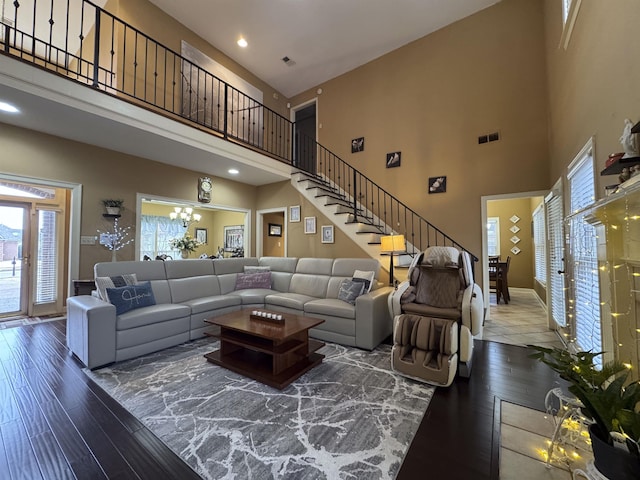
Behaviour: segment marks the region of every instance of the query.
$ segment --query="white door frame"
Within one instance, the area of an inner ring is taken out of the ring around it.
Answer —
[[[283,230],[284,246],[284,256],[288,257],[288,227],[287,207],[279,207],[268,209],[256,210],[256,257],[263,257],[263,247],[262,236],[264,222],[262,217],[266,214],[282,212],[284,216]]]
[[[544,197],[549,193],[548,190],[541,190],[539,191],[521,192],[508,194],[490,195],[481,197],[481,211],[482,233],[482,248],[481,261],[483,276],[482,288],[483,292],[485,309],[488,315],[490,302],[489,289],[488,262],[488,247],[487,224],[487,205],[489,201],[504,200],[510,200],[531,197]]]
[[[71,194],[69,215],[69,227],[68,260],[67,271],[68,275],[67,282],[67,295],[71,296],[73,292],[73,280],[79,278],[79,265],[81,222],[81,213],[82,185],[80,184],[57,180],[19,175],[0,173],[0,179],[20,183],[25,183],[47,187],[52,187],[70,190]],[[66,299],[63,299],[62,304],[66,306]]]

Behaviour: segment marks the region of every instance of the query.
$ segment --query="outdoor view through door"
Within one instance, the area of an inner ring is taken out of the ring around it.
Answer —
[[[0,296],[0,320],[20,316],[32,316],[55,315],[63,312],[63,301],[66,294],[65,287],[65,273],[62,263],[64,259],[64,234],[66,217],[65,208],[67,194],[66,189],[0,180],[0,288],[2,292]]]

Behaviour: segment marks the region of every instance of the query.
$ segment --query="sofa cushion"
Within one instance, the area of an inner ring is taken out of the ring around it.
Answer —
[[[156,304],[156,305],[135,309],[117,316],[116,321],[116,330],[125,330],[151,324],[182,318],[189,318],[191,311],[189,306],[176,304]]]
[[[251,257],[239,257],[237,258],[233,258],[217,259],[213,260],[213,264],[216,275],[219,275],[244,272],[244,267],[249,265],[254,266],[258,266],[258,262],[257,258]]]
[[[229,295],[233,295],[238,296],[241,300],[243,305],[254,305],[259,304],[264,305],[265,301],[265,297],[272,294],[279,293],[274,290],[270,289],[261,289],[248,289],[240,290],[229,293]]]
[[[326,296],[328,284],[330,277],[325,275],[304,274],[294,273],[291,279],[289,288],[289,292],[316,298],[325,298]]]
[[[110,301],[116,308],[116,316],[132,310],[157,304],[156,303],[151,285],[149,281],[135,285],[126,285],[122,287],[114,288],[107,288],[106,293]]]
[[[120,275],[116,275],[109,277],[95,277],[95,284],[100,298],[105,301],[110,302],[107,293],[107,288],[111,289],[121,287],[128,285],[133,285],[137,283],[137,279],[136,274],[124,274]]]
[[[339,299],[315,299],[304,304],[304,313],[316,314],[339,317],[349,319],[355,319],[355,306]]]
[[[168,282],[171,292],[172,303],[184,303],[190,300],[204,297],[208,297],[221,294],[220,288],[217,276],[213,275],[205,275],[191,277],[170,279]]]
[[[192,314],[194,314],[216,310],[227,307],[241,305],[241,300],[239,297],[230,295],[218,295],[214,296],[196,298],[182,302],[185,305],[189,306]]]
[[[275,305],[303,311],[305,303],[318,298],[307,295],[294,293],[277,293],[275,294],[267,295],[265,298],[265,306],[271,305]]]
[[[272,271],[291,273],[295,273],[298,259],[294,257],[261,257],[259,260],[259,266],[270,266]]]
[[[236,290],[261,288],[264,289],[271,289],[271,271],[263,271],[265,272],[249,273],[238,273],[236,279],[235,288]]]
[[[362,294],[364,289],[364,283],[351,280],[347,279],[343,279],[341,283],[337,298],[350,304],[355,306],[356,298]]]
[[[165,268],[167,279],[172,279],[192,277],[211,275],[214,275],[213,261],[209,259],[190,259],[186,261],[165,262]]]

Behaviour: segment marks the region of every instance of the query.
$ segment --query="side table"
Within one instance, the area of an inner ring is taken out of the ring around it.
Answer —
[[[74,291],[74,296],[83,295],[91,295],[91,292],[96,289],[95,282],[94,280],[72,280]]]

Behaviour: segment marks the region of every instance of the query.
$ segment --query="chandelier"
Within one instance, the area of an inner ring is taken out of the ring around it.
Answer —
[[[174,207],[174,211],[169,214],[170,218],[173,220],[180,219],[183,223],[183,227],[188,228],[192,223],[199,222],[201,218],[201,214],[193,213],[193,208],[189,207],[182,208],[180,207]]]

